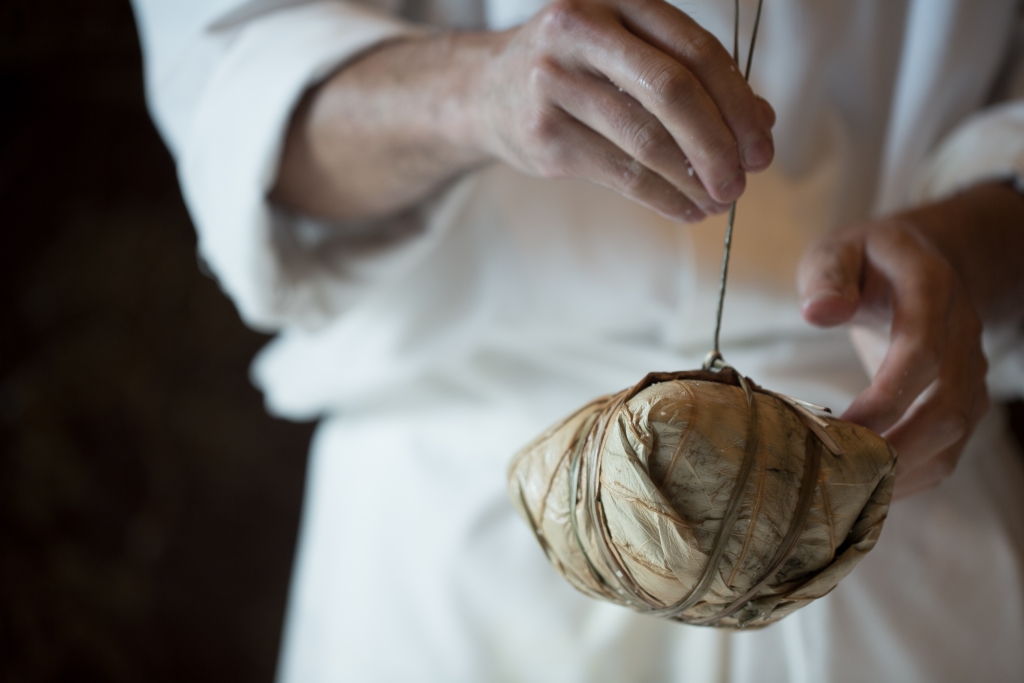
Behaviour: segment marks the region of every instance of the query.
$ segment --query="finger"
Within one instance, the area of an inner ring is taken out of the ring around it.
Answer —
[[[761,103],[744,78],[733,58],[715,37],[678,8],[659,0],[649,0],[642,2],[627,2],[622,5],[623,21],[630,30],[689,69],[697,78],[717,105],[723,119],[731,131],[737,143],[743,168],[748,171],[761,171],[770,164],[774,155],[774,145],[771,133],[772,125],[764,115]]]
[[[634,99],[607,82],[588,75],[568,71],[555,67],[546,77],[553,81],[547,86],[556,94],[556,102],[569,114],[609,140],[624,152],[664,178],[692,200],[706,214],[716,214],[728,210],[728,206],[714,201],[707,193],[682,151],[662,124]]]
[[[987,368],[979,337],[972,334],[980,330],[964,330],[964,334],[956,334],[939,380],[925,392],[907,416],[898,423],[885,435],[900,455],[897,476],[927,467],[936,456],[962,441],[971,433],[988,408],[988,397],[984,379]]]
[[[976,394],[973,408],[974,412],[971,429],[959,439],[915,466],[901,466],[906,460],[903,453],[894,445],[899,455],[893,500],[909,497],[934,488],[954,472],[964,449],[970,437],[970,433],[987,411],[989,406],[988,394],[982,381],[980,393]]]
[[[693,202],[660,176],[623,152],[605,138],[565,114],[565,120],[548,146],[549,158],[546,163],[547,174],[553,176],[578,176],[609,188],[671,219],[684,222],[693,222],[704,218],[704,214]]]
[[[865,243],[866,267],[876,268],[890,285],[893,314],[891,345],[870,387],[859,396],[843,416],[881,433],[893,425],[905,412],[918,395],[937,379],[946,349],[948,316],[956,278],[947,263],[911,231],[890,224],[871,231]]]
[[[618,25],[607,25],[589,34],[593,48],[585,52],[586,64],[632,96],[663,123],[690,162],[709,195],[719,203],[728,204],[740,197],[746,187],[746,178],[740,160],[737,142],[712,98],[695,75],[680,63]]]
[[[966,438],[955,443],[933,458],[928,466],[919,468],[912,471],[897,475],[893,496],[893,500],[900,500],[934,488],[954,472],[967,440]]]
[[[813,324],[826,327],[848,322],[856,312],[860,304],[860,287],[864,262],[864,243],[862,237],[827,236],[814,242],[804,254],[798,267],[798,287],[802,314],[807,321]]]

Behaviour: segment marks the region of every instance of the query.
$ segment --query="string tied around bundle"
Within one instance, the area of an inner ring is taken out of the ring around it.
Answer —
[[[736,214],[737,201],[733,201],[730,208],[724,244],[715,325],[713,339],[713,349],[706,357],[703,366],[704,370],[713,370],[720,367],[724,361],[720,348],[720,336],[733,234]],[[763,0],[759,0],[757,7],[744,73],[744,79],[749,82],[753,59],[763,6]],[[734,1],[734,30],[733,57],[738,67],[740,62],[739,51],[739,0]]]
[[[595,399],[549,429],[515,455],[509,468],[509,496],[553,566],[579,591],[647,614],[694,624],[731,628],[760,628],[827,594],[875,545],[887,513],[895,479],[896,453],[883,438],[863,427],[831,417],[826,408],[765,389],[726,363],[720,350],[720,335],[736,209],[733,201],[726,230],[713,347],[700,370],[649,373],[633,387]],[[764,0],[759,0],[744,75],[748,80]],[[735,0],[734,57],[738,65],[739,0]]]

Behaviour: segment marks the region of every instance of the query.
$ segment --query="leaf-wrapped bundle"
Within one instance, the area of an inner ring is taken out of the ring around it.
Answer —
[[[577,588],[588,595],[682,622],[737,628],[765,626],[830,591],[876,543],[893,493],[896,454],[884,439],[864,427],[809,411],[801,402],[767,391],[727,367],[719,371],[653,373],[631,389],[592,402],[545,433],[515,456],[509,471],[510,495],[520,514],[530,523],[552,565]]]

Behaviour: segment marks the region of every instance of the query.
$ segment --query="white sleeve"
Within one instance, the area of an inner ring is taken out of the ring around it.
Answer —
[[[921,203],[939,200],[981,183],[995,181],[1013,181],[1019,191],[1024,192],[1024,98],[1001,104],[974,115],[952,132],[930,159],[918,181],[916,199]],[[984,338],[986,354],[989,360],[988,386],[991,394],[997,401],[1024,397],[1024,327],[1011,322],[996,326],[987,326]]]
[[[915,199],[921,203],[942,199],[977,184],[992,181],[1014,181],[1019,191],[1024,191],[1024,99],[1000,104],[976,114],[957,127],[943,142],[925,165],[916,184]]]
[[[918,204],[941,200],[980,183],[999,181],[1013,182],[1019,192],[1024,193],[1024,17],[1019,17],[1015,39],[996,96],[998,103],[971,116],[954,129],[930,156],[915,179],[913,200]],[[1002,325],[987,327],[983,340],[990,367],[988,375],[989,391],[995,400],[1006,400],[1024,397],[1024,327],[1017,323],[1010,322]]]
[[[928,158],[914,180],[914,203],[924,203],[939,200],[978,184],[993,181],[1014,181],[1019,191],[1024,191],[1024,8],[1018,10],[1016,24],[1002,71],[993,89],[992,100],[996,104],[969,117],[950,132]]]
[[[148,98],[157,125],[177,159],[181,187],[199,236],[199,251],[249,325],[269,331],[290,324],[313,326],[331,317],[357,294],[363,282],[384,276],[397,263],[414,257],[418,240],[407,238],[419,226],[416,211],[390,221],[390,240],[370,240],[359,226],[328,226],[274,208],[265,198],[276,176],[283,139],[291,113],[305,90],[353,57],[383,41],[421,31],[384,11],[397,3],[390,0],[362,3],[319,0],[133,0],[145,54]]]

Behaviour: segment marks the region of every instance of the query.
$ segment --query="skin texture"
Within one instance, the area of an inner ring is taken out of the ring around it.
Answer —
[[[944,201],[875,221],[854,224],[818,240],[805,254],[798,273],[803,315],[810,323],[825,327],[852,322],[869,325],[893,323],[889,349],[870,387],[859,396],[843,416],[885,435],[900,455],[895,497],[904,497],[932,488],[953,472],[966,442],[989,406],[984,377],[988,367],[981,346],[982,322],[1024,322],[1024,198],[1008,185],[993,183],[976,187]]]
[[[398,40],[370,51],[309,92],[292,118],[273,199],[297,211],[334,220],[373,219],[413,206],[459,176],[496,159],[543,178],[581,177],[609,188],[674,220],[690,223],[723,211],[745,190],[746,173],[766,169],[773,159],[774,110],[749,89],[725,48],[686,15],[661,0],[557,0],[523,26],[500,33],[462,33]],[[816,326],[893,321],[891,346],[876,379],[843,416],[886,435],[900,454],[897,496],[928,490],[952,472],[967,439],[988,406],[980,321],[1024,320],[1024,199],[1007,186],[995,184],[973,189],[947,201],[883,219],[849,226],[822,238],[805,255],[798,276],[804,318]]]
[[[498,33],[465,33],[399,41],[380,47],[342,69],[305,99],[292,122],[273,198],[302,212],[335,219],[365,219],[392,213],[412,205],[462,173],[493,160],[501,160],[525,172],[549,178],[576,176],[604,185],[671,218],[689,223],[725,210],[745,190],[746,172],[766,169],[774,155],[771,106],[754,95],[723,45],[685,14],[661,0],[558,0],[521,27]]]

